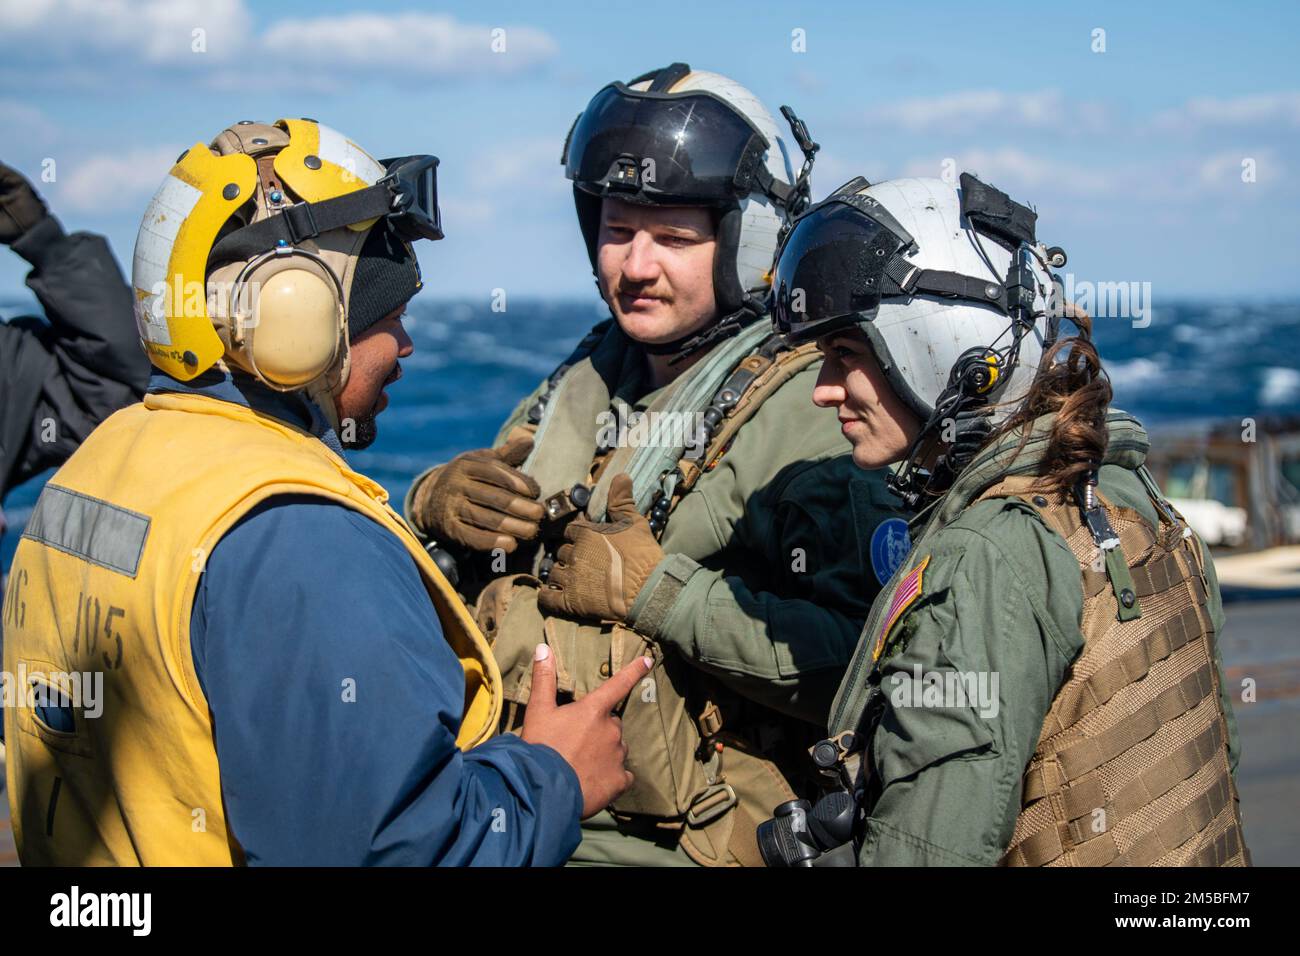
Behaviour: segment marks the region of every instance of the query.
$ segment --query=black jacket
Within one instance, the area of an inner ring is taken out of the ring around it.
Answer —
[[[116,410],[139,399],[148,384],[150,365],[140,345],[133,316],[132,293],[103,237],[82,232],[66,235],[52,215],[38,223],[10,246],[33,266],[26,282],[41,302],[48,320],[28,316],[0,324],[0,502],[12,487],[65,460],[98,423]]]

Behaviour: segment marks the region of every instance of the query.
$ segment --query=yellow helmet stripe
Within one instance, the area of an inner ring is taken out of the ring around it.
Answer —
[[[303,199],[309,202],[318,202],[349,194],[372,185],[386,173],[383,167],[361,148],[333,129],[309,120],[282,119],[276,123],[290,134],[290,144],[279,152],[274,161],[274,170],[281,180]],[[378,220],[373,219],[352,224],[348,227],[359,232],[369,228]]]
[[[174,377],[187,382],[219,361],[225,349],[207,314],[206,273],[208,255],[220,229],[238,207],[253,198],[257,176],[255,160],[245,154],[214,155],[207,146],[197,143],[181,157],[150,204],[139,231],[133,268],[137,321],[143,346],[157,366]]]

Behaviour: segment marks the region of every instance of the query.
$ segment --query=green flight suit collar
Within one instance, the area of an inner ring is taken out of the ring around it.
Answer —
[[[585,480],[589,474],[602,424],[611,424],[607,418],[612,406],[625,414],[629,406],[672,418],[703,412],[735,368],[772,334],[769,324],[754,321],[732,337],[719,341],[696,363],[663,388],[652,388],[644,350],[614,325],[590,354],[565,371],[546,407],[534,438],[534,447],[521,469],[536,480],[544,495]],[[655,492],[663,488],[663,476],[673,471],[685,450],[684,445],[668,446],[654,444],[616,448],[601,479],[593,487],[586,513],[595,520],[603,520],[610,481],[624,471],[632,477],[637,507],[644,512],[649,508]]]
[[[909,558],[900,565],[873,605],[859,640],[858,646],[833,703],[829,725],[832,734],[857,728],[870,693],[868,677],[875,666],[871,653],[873,643],[900,581],[915,568],[918,555],[924,553],[930,539],[955,520],[980,493],[1007,475],[1037,474],[1047,447],[1054,415],[1048,414],[1030,422],[1030,437],[1017,455],[1021,432],[1017,430],[980,452],[961,473],[947,493],[909,520],[909,532],[913,543]],[[1107,415],[1108,443],[1103,462],[1136,471],[1143,465],[1149,446],[1147,435],[1136,418],[1118,409],[1111,409]]]
[[[908,523],[913,542],[933,523],[936,528],[945,526],[953,520],[984,490],[1009,475],[1037,474],[1048,445],[1051,426],[1055,419],[1055,413],[1041,416],[1030,423],[1030,437],[1021,451],[1017,453],[1022,431],[1016,430],[980,452],[960,474],[946,494],[917,513]],[[1133,470],[1143,466],[1150,444],[1146,432],[1135,417],[1119,409],[1112,409],[1107,412],[1108,445],[1102,464],[1113,464]]]

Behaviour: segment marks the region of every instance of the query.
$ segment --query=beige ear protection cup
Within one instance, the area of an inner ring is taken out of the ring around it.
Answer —
[[[303,389],[328,372],[348,345],[343,283],[320,255],[299,247],[284,246],[258,256],[243,267],[230,289],[229,349],[260,381],[281,392]]]

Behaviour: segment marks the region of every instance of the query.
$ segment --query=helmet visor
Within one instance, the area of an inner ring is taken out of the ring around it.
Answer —
[[[675,199],[704,202],[720,202],[744,197],[753,187],[755,171],[769,143],[750,121],[721,99],[705,91],[676,94],[652,93],[631,90],[617,82],[599,91],[575,123],[565,147],[566,176],[588,192],[647,202],[670,202]]]
[[[851,324],[873,319],[882,298],[882,284],[887,264],[911,243],[887,226],[869,217],[865,212],[841,201],[827,201],[806,212],[796,223],[782,247],[774,273],[773,321],[777,330],[795,341],[806,341]]]

